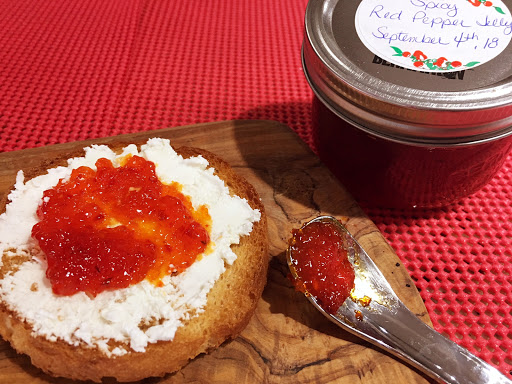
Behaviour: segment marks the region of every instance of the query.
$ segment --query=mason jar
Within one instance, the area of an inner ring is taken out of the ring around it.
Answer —
[[[305,75],[313,91],[314,142],[320,157],[358,201],[374,206],[404,208],[431,208],[449,205],[479,190],[500,170],[512,146],[512,33],[511,0],[487,2],[483,0],[451,1],[408,0],[401,2],[386,0],[310,0],[306,10],[302,58]]]

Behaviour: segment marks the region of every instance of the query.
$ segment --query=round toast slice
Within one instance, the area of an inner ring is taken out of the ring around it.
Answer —
[[[11,344],[17,352],[28,355],[34,365],[50,375],[79,380],[91,380],[99,383],[104,378],[112,377],[121,382],[128,382],[150,377],[160,376],[177,371],[200,354],[209,352],[218,347],[227,340],[237,337],[247,325],[255,310],[265,284],[269,259],[268,254],[267,221],[263,205],[254,187],[243,178],[235,173],[229,164],[216,155],[201,149],[189,147],[175,148],[176,152],[186,158],[199,155],[205,158],[214,169],[217,176],[224,181],[231,194],[246,199],[251,208],[259,210],[261,214],[260,220],[254,223],[250,234],[242,237],[239,243],[231,246],[237,257],[233,264],[226,266],[226,270],[208,293],[206,306],[200,314],[186,321],[178,328],[172,341],[160,341],[148,344],[144,352],[136,352],[127,348],[129,352],[121,356],[108,356],[97,348],[86,345],[73,346],[62,340],[51,341],[44,337],[34,333],[31,325],[0,301],[0,335]],[[28,260],[27,256],[16,256],[4,257],[4,262],[0,270],[0,279],[10,272],[16,271],[20,264]],[[45,173],[47,168],[66,164],[67,157],[75,157],[78,153],[69,153],[66,158],[57,159],[27,175],[33,177]],[[0,208],[0,212],[5,211],[5,200]]]

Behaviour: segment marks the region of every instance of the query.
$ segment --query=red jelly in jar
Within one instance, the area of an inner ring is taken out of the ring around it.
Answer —
[[[417,10],[414,2],[388,2],[376,5],[369,0],[311,0],[308,4],[305,20],[305,34],[302,54],[304,71],[314,93],[313,107],[314,139],[319,156],[354,196],[362,203],[373,206],[405,208],[431,208],[449,205],[479,190],[500,170],[512,146],[512,65],[512,51],[511,34],[486,29],[484,34],[471,30],[481,37],[465,44],[459,40],[463,27],[442,28],[412,21]],[[482,11],[468,3],[456,9],[467,23],[477,24]],[[443,19],[438,13],[445,11],[431,9],[425,17]],[[407,32],[409,39],[397,38]],[[493,40],[493,49],[484,43]]]
[[[124,165],[115,168],[108,159],[99,159],[96,164],[97,170],[86,167],[74,169],[68,181],[60,181],[56,187],[46,191],[37,213],[40,220],[32,229],[32,234],[46,256],[48,266],[46,274],[51,283],[53,292],[62,295],[70,295],[82,291],[94,297],[103,290],[125,288],[146,278],[157,286],[165,275],[179,273],[189,266],[205,251],[209,241],[208,229],[211,221],[206,206],[194,210],[188,197],[183,195],[178,184],[166,185],[160,182],[155,172],[155,164],[138,156],[130,156]]]
[[[307,293],[316,298],[319,304],[329,313],[335,314],[337,310],[350,295],[351,291],[354,287],[355,272],[348,258],[347,251],[343,244],[343,240],[334,224],[322,222],[313,222],[301,229],[292,231],[292,238],[289,245],[292,256],[292,268],[296,277],[294,281],[296,289]]]

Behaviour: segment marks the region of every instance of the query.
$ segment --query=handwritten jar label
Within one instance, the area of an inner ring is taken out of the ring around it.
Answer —
[[[435,72],[439,71],[450,72],[475,67],[491,60],[504,51],[512,37],[512,16],[506,5],[499,0],[362,0],[356,12],[355,23],[358,36],[368,49],[383,59],[402,67],[427,72]]]

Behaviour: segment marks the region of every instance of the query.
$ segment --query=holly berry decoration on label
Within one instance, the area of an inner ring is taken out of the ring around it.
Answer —
[[[481,5],[485,6],[486,7],[490,7],[492,6],[497,12],[501,14],[505,14],[501,7],[494,6],[492,2],[487,0],[467,0],[469,3],[476,7],[478,7]]]
[[[435,59],[430,58],[421,51],[417,50],[412,53],[408,51],[402,51],[400,48],[393,46],[390,47],[396,52],[393,56],[399,56],[407,58],[413,62],[414,67],[421,69],[422,67],[426,67],[430,70],[438,70],[442,71],[451,70],[458,68],[463,69],[470,68],[478,64],[478,61],[472,61],[464,65],[459,61],[453,60],[449,61],[444,57],[435,58]]]

